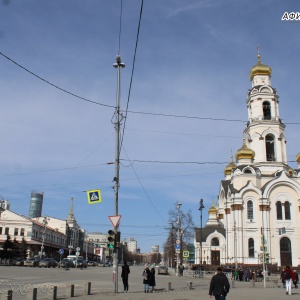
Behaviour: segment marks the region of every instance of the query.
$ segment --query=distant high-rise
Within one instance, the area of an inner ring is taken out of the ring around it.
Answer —
[[[7,200],[3,199],[1,200],[0,201],[0,208],[4,210],[10,210],[10,202]]]
[[[29,218],[34,218],[41,217],[42,213],[43,198],[44,194],[43,192],[36,192],[32,191],[31,194],[30,204],[29,213]]]

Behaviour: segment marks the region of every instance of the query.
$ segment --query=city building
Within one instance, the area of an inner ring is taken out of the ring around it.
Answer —
[[[108,235],[100,232],[89,232],[91,233],[87,233],[87,240],[92,243],[93,243],[94,249],[94,253],[97,257],[97,261],[104,262],[109,259],[109,258],[112,254],[112,250],[110,251],[107,246],[108,242]]]
[[[259,54],[257,64],[251,68],[250,75],[251,87],[248,91],[246,103],[248,112],[248,122],[244,131],[244,138],[242,146],[236,153],[236,163],[231,157],[231,161],[224,171],[225,178],[221,181],[217,205],[209,210],[216,230],[208,235],[204,233],[209,224],[205,228],[196,230],[195,247],[199,249],[201,230],[202,232],[202,247],[202,253],[196,252],[196,261],[201,256],[208,259],[210,264],[217,265],[223,264],[246,265],[256,265],[259,259],[276,266],[282,266],[289,265],[296,266],[300,265],[300,220],[299,216],[300,210],[300,152],[296,156],[297,168],[293,168],[288,165],[285,133],[286,127],[279,115],[279,95],[276,90],[271,84],[272,69],[267,65],[262,64]]]
[[[152,252],[159,252],[159,245],[155,245],[153,246],[152,247]]]
[[[127,248],[129,252],[134,253],[138,253],[137,241],[134,238],[130,237],[127,243]]]
[[[0,202],[0,210],[10,210],[10,201],[3,199],[1,199]]]
[[[27,246],[27,255],[28,257],[41,255],[42,245],[43,247],[43,256],[59,258],[58,249],[67,249],[66,245],[67,245],[66,235],[63,233],[49,226],[45,222],[32,219],[25,216],[20,215],[9,210],[3,210],[0,214],[0,245],[4,245],[3,244],[7,238],[7,235],[10,235],[11,241],[15,240],[21,244],[23,237],[26,242]]]
[[[31,196],[29,210],[29,218],[32,218],[41,217],[42,213],[42,210],[44,193],[31,191]]]
[[[24,239],[27,245],[27,257],[36,256],[52,257],[59,260],[60,258],[59,250],[64,250],[63,257],[71,254],[75,255],[78,252],[87,259],[94,260],[96,256],[94,253],[94,244],[87,240],[85,232],[76,221],[73,212],[73,200],[72,198],[69,214],[65,220],[58,219],[50,216],[31,218],[24,216],[3,208],[0,211],[0,247],[4,243],[7,238],[7,235],[10,235],[12,241],[15,240],[19,243]]]

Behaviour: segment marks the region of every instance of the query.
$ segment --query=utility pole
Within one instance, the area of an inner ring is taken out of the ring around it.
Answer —
[[[119,178],[120,144],[120,72],[121,68],[125,68],[125,64],[121,62],[121,58],[118,54],[116,57],[116,63],[113,64],[113,67],[117,69],[118,73],[117,74],[117,95],[116,100],[115,123],[116,138],[115,153],[115,172],[114,183],[115,181],[114,188],[114,215],[118,217],[118,200],[119,182]],[[118,293],[118,249],[119,248],[115,247],[113,257],[113,289],[114,293]],[[115,229],[115,237],[117,237],[118,225]]]
[[[204,264],[202,262],[202,211],[204,207],[203,203],[203,199],[200,199],[200,204],[199,208],[200,212],[200,224],[201,228],[200,231],[201,229],[200,234],[200,265]]]
[[[178,219],[177,223],[178,227],[177,236],[177,241],[179,241],[179,250],[177,247],[176,251],[177,255],[177,260],[176,264],[177,264],[176,268],[176,272],[177,276],[181,275],[179,273],[179,264],[181,248],[182,248],[181,241],[181,225],[180,212],[180,208],[182,204],[183,203],[178,202],[177,206],[178,214]]]

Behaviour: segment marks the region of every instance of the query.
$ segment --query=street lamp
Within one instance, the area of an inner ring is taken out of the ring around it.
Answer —
[[[202,211],[204,207],[203,203],[203,199],[200,199],[200,204],[199,208],[200,212],[200,227],[201,225],[200,234],[200,266],[202,263]]]
[[[183,203],[178,202],[177,207],[176,207],[178,211],[178,218],[177,223],[178,227],[177,236],[177,240],[179,240],[179,250],[178,248],[176,249],[177,255],[177,265],[176,270],[178,276],[179,274],[179,261],[181,249],[181,239],[180,235],[181,229],[180,210],[180,208],[182,204]]]
[[[50,218],[49,218],[46,216],[45,216],[42,222],[44,226],[44,229],[42,235],[42,242],[40,254],[40,259],[42,259],[44,246],[44,242],[46,230],[46,227]]]
[[[171,251],[170,255],[171,261],[169,263],[169,267],[173,268],[174,251],[174,244],[173,229],[173,223],[171,222],[169,222],[171,232],[170,230],[170,240],[171,238],[170,245],[170,251],[171,249],[170,253]]]

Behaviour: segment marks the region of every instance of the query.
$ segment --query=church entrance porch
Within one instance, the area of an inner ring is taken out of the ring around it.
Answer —
[[[214,266],[220,266],[220,251],[214,250],[212,250],[211,253],[211,265]]]
[[[289,265],[292,266],[292,261],[291,244],[290,239],[286,237],[283,237],[280,241],[280,252],[281,266],[285,266]]]

